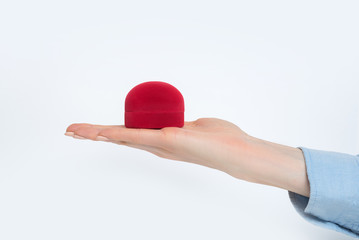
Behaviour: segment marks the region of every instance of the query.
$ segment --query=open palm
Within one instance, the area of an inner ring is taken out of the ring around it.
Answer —
[[[136,148],[147,151],[163,158],[189,162],[221,170],[237,177],[245,178],[245,166],[243,166],[243,171],[238,172],[238,169],[233,169],[233,166],[238,164],[237,160],[242,159],[243,150],[250,136],[243,131],[239,127],[232,123],[218,118],[199,118],[198,120],[186,122],[182,128],[174,127],[167,127],[160,129],[127,128],[123,125],[97,125],[85,123],[81,123],[71,124],[66,131],[66,135],[73,136],[77,138],[94,140],[95,141],[104,141]],[[242,177],[237,175],[242,173]]]

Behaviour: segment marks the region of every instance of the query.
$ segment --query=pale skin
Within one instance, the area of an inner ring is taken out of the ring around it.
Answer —
[[[310,187],[307,176],[304,157],[300,149],[275,143],[250,136],[237,126],[229,121],[216,118],[200,118],[194,121],[185,121],[183,128],[175,127],[167,127],[160,129],[127,128],[123,125],[98,125],[86,123],[79,123],[71,124],[66,130],[65,135],[80,139],[87,139],[97,141],[104,141],[139,149],[144,150],[163,158],[187,162],[201,165],[222,171],[236,178],[250,182],[272,186],[287,190],[309,197],[310,193]]]

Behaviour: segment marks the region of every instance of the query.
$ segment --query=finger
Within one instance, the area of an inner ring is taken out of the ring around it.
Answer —
[[[103,128],[116,127],[121,125],[99,125],[87,123],[74,123],[67,127],[66,132],[73,132],[80,128],[85,127],[90,127],[88,128],[92,127],[101,128],[101,129]]]
[[[120,127],[125,126],[123,125],[102,125],[86,123],[73,123],[67,127],[66,132],[73,132],[78,129],[84,127],[95,127],[101,129],[105,128]],[[195,126],[196,121],[185,121],[184,124],[183,128],[187,128]]]
[[[96,140],[96,136],[97,137],[99,132],[101,129],[90,126],[81,126],[73,130],[73,134],[76,136],[78,136],[82,137],[86,139],[92,140]]]
[[[98,136],[102,136],[107,138],[113,141],[122,141],[127,142],[131,144],[138,144],[152,146],[163,146],[163,133],[161,130],[157,129],[132,128],[127,128],[122,125],[118,126],[109,128],[103,128],[98,132]]]
[[[164,149],[146,145],[136,144],[131,143],[121,140],[110,140],[107,142],[111,142],[119,145],[123,145],[147,151],[156,155],[160,157],[165,157],[168,152]],[[95,140],[97,140],[98,133],[101,131],[101,128],[96,128],[88,126],[83,126],[85,127],[80,127],[75,130],[74,133],[76,135],[82,137],[86,139]],[[114,127],[118,127],[117,125]],[[106,126],[104,127],[108,127],[110,126]]]
[[[115,143],[119,145],[123,145],[143,150],[147,151],[156,155],[160,157],[164,157],[169,154],[169,152],[163,148],[159,147],[152,146],[140,144],[135,144],[131,143],[121,140],[109,140],[106,142],[110,142]],[[102,130],[97,128],[86,126],[85,127],[81,127],[75,130],[74,132],[75,136],[79,136],[83,138],[98,141],[102,141],[104,140],[99,140],[97,139],[98,135],[98,133]],[[117,124],[116,127],[118,127]]]

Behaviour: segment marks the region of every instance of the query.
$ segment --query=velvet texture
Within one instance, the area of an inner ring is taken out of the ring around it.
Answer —
[[[125,126],[128,128],[144,128],[159,129],[165,127],[183,127],[184,123],[184,100],[180,91],[170,84],[165,82],[157,81],[149,81],[140,84],[131,89],[127,95],[125,101]]]

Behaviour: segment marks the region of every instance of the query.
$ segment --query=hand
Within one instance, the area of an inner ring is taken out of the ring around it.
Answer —
[[[251,182],[274,186],[293,191],[309,197],[309,185],[306,174],[304,159],[300,149],[277,144],[255,138],[242,131],[239,127],[232,123],[227,121],[215,118],[200,118],[195,121],[186,122],[182,128],[174,127],[167,127],[160,129],[127,128],[123,125],[97,125],[85,123],[75,124],[71,124],[67,129],[65,134],[76,138],[87,139],[98,141],[104,141],[136,148],[150,152],[158,156],[163,158],[188,162],[198,164],[223,171],[234,177]]]

